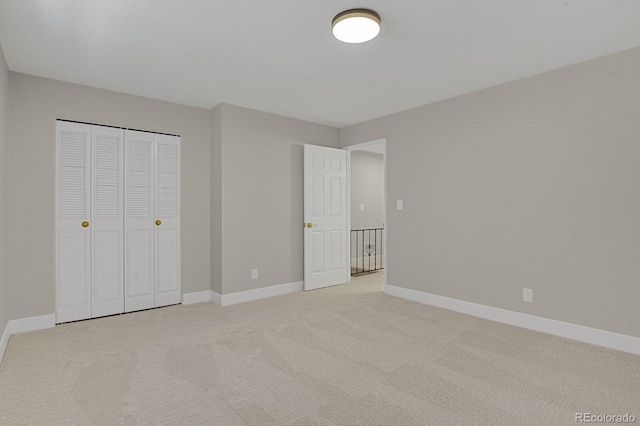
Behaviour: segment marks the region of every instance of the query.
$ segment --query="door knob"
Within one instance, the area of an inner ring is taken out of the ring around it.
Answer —
[[[162,225],[161,224],[161,219],[160,221],[159,219],[155,221],[155,224],[158,226]]]
[[[89,222],[88,221],[84,221],[83,223],[82,221],[82,227],[87,228],[89,226]]]

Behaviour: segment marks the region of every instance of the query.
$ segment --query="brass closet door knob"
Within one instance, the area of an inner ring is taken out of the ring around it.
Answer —
[[[87,228],[89,226],[89,222],[88,221],[84,221],[83,223],[82,221],[82,227]]]
[[[161,219],[160,221],[159,219],[155,221],[155,224],[158,226],[162,225],[161,224]]]

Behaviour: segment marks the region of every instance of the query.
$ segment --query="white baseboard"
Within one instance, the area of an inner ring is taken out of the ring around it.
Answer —
[[[219,294],[215,292],[211,291],[211,301],[217,305],[220,306],[222,306],[222,296]]]
[[[46,315],[8,321],[0,341],[0,362],[1,362],[8,344],[10,335],[25,332],[55,327],[55,314],[49,314],[51,315]]]
[[[204,291],[188,293],[183,294],[182,300],[182,304],[185,305],[200,303],[207,302],[211,302],[211,291],[207,290],[208,291]]]
[[[266,298],[301,291],[303,290],[303,281],[298,282],[277,285],[251,290],[222,295],[212,291],[205,291],[183,294],[182,304],[185,305],[207,302],[212,302],[220,306],[227,306]]]
[[[55,314],[54,314],[40,316],[14,320],[9,321],[8,325],[10,329],[11,334],[15,334],[25,332],[51,328],[55,326]]]
[[[271,286],[257,289],[233,293],[220,296],[220,306],[226,306],[262,299],[275,296],[301,291],[303,290],[303,281],[290,283]]]
[[[1,364],[6,349],[7,347],[10,336],[10,330],[9,323],[7,323],[5,327],[4,331],[0,340],[0,362]]]
[[[390,295],[454,311],[474,316],[541,332],[631,353],[640,355],[640,338],[592,328],[517,312],[446,297],[390,285],[386,285],[384,292]]]

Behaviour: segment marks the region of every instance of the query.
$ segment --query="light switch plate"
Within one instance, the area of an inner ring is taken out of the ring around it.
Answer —
[[[403,210],[403,200],[397,200],[397,210]]]

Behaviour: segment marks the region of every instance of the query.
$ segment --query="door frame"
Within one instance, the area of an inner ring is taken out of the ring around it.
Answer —
[[[344,147],[342,148],[347,151],[347,230],[349,238],[349,245],[351,240],[350,234],[351,230],[351,152],[363,150],[374,147],[382,146],[383,156],[383,175],[384,179],[383,210],[383,224],[384,228],[383,233],[384,248],[383,255],[383,291],[386,291],[388,272],[388,247],[389,247],[387,235],[388,226],[387,219],[387,159],[386,138],[383,138]],[[348,268],[346,281],[351,282],[351,250],[349,249],[346,254]]]

